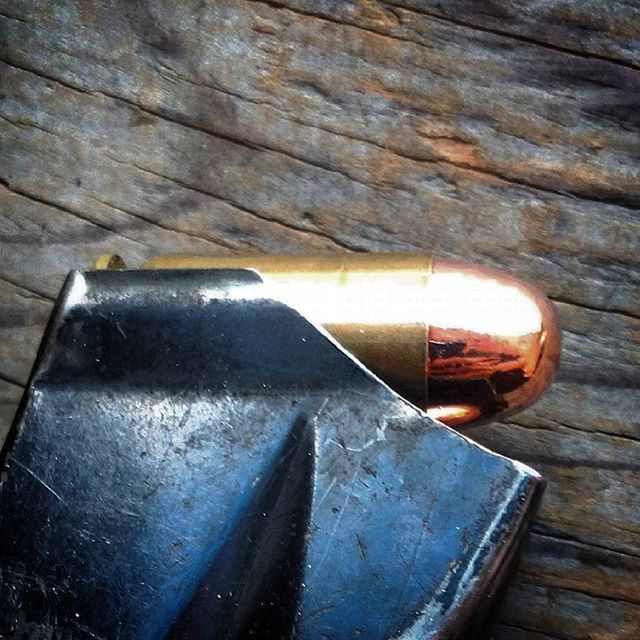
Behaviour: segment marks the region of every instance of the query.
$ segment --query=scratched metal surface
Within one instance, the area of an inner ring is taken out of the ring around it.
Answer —
[[[256,275],[249,272],[160,271],[74,273],[66,286],[26,398],[24,412],[9,439],[0,487],[0,634],[14,638],[115,638],[135,640],[228,638],[325,639],[458,638],[471,627],[476,629],[537,501],[543,481],[533,470],[491,453],[428,418],[390,390],[295,311],[269,298]]]

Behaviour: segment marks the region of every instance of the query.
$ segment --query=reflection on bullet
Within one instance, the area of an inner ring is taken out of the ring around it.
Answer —
[[[555,311],[549,300],[535,287],[498,270],[471,264],[436,259],[428,288],[429,330],[429,351],[428,360],[429,398],[426,409],[430,415],[452,426],[458,426],[480,420],[497,419],[520,410],[536,401],[553,380],[559,359],[561,332]]]
[[[551,383],[558,363],[561,331],[552,305],[537,288],[496,269],[415,254],[375,254],[355,253],[322,256],[282,255],[191,256],[173,255],[157,256],[141,268],[249,268],[257,270],[272,288],[272,293],[325,329],[345,348],[398,393],[436,419],[456,428],[509,415],[533,403]],[[97,266],[122,265],[111,256],[102,257]]]

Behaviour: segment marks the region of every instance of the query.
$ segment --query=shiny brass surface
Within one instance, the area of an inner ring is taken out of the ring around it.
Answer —
[[[420,254],[363,254],[314,255],[287,255],[189,256],[159,256],[144,264],[141,268],[253,268],[273,285],[275,295],[316,323],[322,325],[336,340],[402,396],[421,407],[427,404],[427,342],[428,328],[424,301],[432,263],[431,257]]]
[[[123,269],[127,267],[124,262],[120,256],[116,254],[103,254],[96,260],[94,265],[96,270],[111,269]]]
[[[438,420],[455,427],[503,417],[532,404],[552,381],[560,351],[560,330],[552,304],[537,288],[497,270],[470,264],[431,258],[423,254],[359,254],[313,255],[158,256],[140,266],[146,269],[197,268],[252,268],[274,287],[274,295],[319,324],[345,348],[398,393]],[[104,255],[96,266],[120,265],[115,258]]]

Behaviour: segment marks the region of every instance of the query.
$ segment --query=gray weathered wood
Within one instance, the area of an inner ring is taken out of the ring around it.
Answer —
[[[132,265],[159,251],[205,252],[426,250],[445,256],[483,261],[532,279],[557,301],[564,330],[563,362],[558,380],[538,405],[508,421],[469,430],[478,441],[539,468],[550,481],[540,514],[500,614],[494,637],[509,640],[637,639],[640,635],[640,217],[640,25],[638,5],[620,0],[604,3],[557,0],[475,2],[292,0],[285,2],[61,2],[44,4],[7,0],[0,10],[0,139],[0,435],[9,425],[57,291],[70,268],[88,268],[100,253],[117,251]]]

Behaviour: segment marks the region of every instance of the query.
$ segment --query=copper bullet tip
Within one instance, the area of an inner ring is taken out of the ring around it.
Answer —
[[[559,359],[561,340],[561,330],[553,305],[536,287],[493,268],[436,258],[427,289],[428,337],[428,383],[427,414],[453,427],[477,421],[503,418],[528,406],[537,400],[553,380]]]

